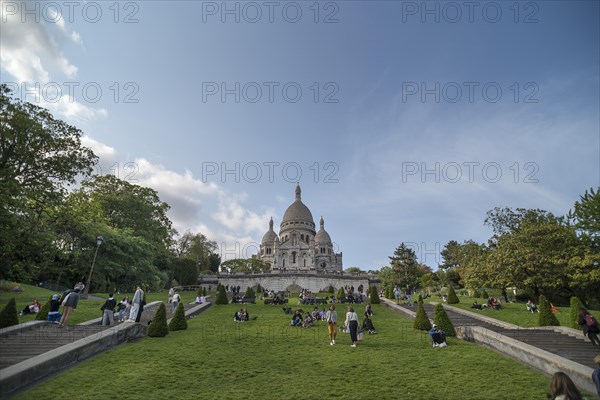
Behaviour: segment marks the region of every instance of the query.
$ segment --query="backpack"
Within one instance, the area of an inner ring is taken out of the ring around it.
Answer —
[[[585,322],[587,326],[592,327],[597,325],[597,321],[594,316],[590,314],[586,314],[584,318],[585,318]]]

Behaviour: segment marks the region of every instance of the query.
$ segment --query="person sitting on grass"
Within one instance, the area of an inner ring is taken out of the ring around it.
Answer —
[[[249,314],[246,308],[245,308],[239,313],[241,314],[240,318],[241,322],[245,322],[249,321]]]
[[[234,315],[234,321],[236,322],[240,322],[242,321],[241,310],[240,311],[236,311]]]
[[[40,303],[38,299],[34,299],[31,304],[26,306],[19,315],[34,314],[38,313],[42,306]]]
[[[488,301],[488,307],[493,308],[491,309],[499,310],[501,309],[501,305],[498,301],[497,299],[490,297]]]
[[[432,343],[433,347],[445,347],[447,346],[446,339],[446,335],[444,331],[439,328],[437,324],[433,324],[433,325],[430,331],[429,332],[430,337],[431,335]]]
[[[290,322],[291,326],[301,326],[303,321],[303,318],[299,310],[296,310]]]
[[[532,313],[539,312],[539,311],[535,303],[533,303],[531,299],[529,299],[526,305],[527,311]]]
[[[308,328],[314,325],[314,320],[310,313],[306,312],[304,320],[302,324],[303,329],[304,328]]]
[[[376,329],[375,329],[371,319],[370,319],[368,315],[365,314],[363,321],[362,328],[363,330],[367,330],[369,334],[377,334],[377,333]]]

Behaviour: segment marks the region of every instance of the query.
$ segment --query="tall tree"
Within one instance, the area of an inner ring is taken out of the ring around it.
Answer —
[[[416,255],[413,249],[407,246],[402,242],[395,250],[393,256],[388,257],[390,261],[392,280],[394,286],[399,286],[403,288],[409,287],[413,288],[418,286],[419,278],[422,274],[419,268]]]
[[[54,237],[47,225],[47,211],[60,204],[66,195],[68,185],[75,183],[77,177],[89,176],[97,159],[92,150],[81,145],[82,132],[73,126],[54,118],[48,110],[16,99],[6,85],[0,85],[0,276],[5,278],[28,279],[40,272],[40,268],[53,259],[53,245]]]

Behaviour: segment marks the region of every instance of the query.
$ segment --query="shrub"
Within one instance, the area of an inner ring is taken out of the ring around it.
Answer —
[[[203,296],[207,296],[207,291],[206,287],[203,287],[202,294]]]
[[[438,303],[434,308],[434,321],[440,328],[442,330],[446,333],[446,336],[456,336],[456,332],[454,327],[441,303]]]
[[[580,308],[586,308],[583,304],[577,297],[573,296],[570,300],[570,323],[571,327],[578,329],[580,328],[578,322],[580,314]]]
[[[36,315],[35,319],[44,321],[47,320],[49,311],[50,310],[51,296],[47,301],[42,307]]]
[[[389,288],[388,288],[385,293],[385,297],[388,299],[393,300],[395,298],[393,293],[393,289]]]
[[[375,286],[371,287],[371,288],[369,300],[371,304],[380,304],[380,300],[379,296],[377,292],[377,288]]]
[[[0,328],[3,328],[15,325],[17,325],[19,322],[15,298],[11,298],[5,307],[0,312]]]
[[[162,337],[166,336],[169,332],[167,325],[166,313],[166,309],[165,304],[161,302],[158,309],[153,318],[148,328],[147,334],[151,337]]]
[[[541,295],[539,299],[539,319],[538,326],[561,326],[558,320],[551,310],[550,305],[545,296]]]
[[[487,300],[490,297],[486,290],[484,289],[482,292],[481,297]]]
[[[423,298],[421,294],[419,294],[418,297],[417,302],[419,303],[423,303]]]
[[[223,285],[219,285],[217,297],[214,304],[219,305],[228,304],[229,302],[227,295],[225,291],[225,287]]]
[[[416,316],[414,321],[413,326],[416,329],[428,331],[430,330],[432,326],[426,313],[422,302],[419,302],[417,308]]]
[[[255,297],[255,294],[252,288],[250,287],[249,286],[246,290],[245,295],[245,297]]]
[[[459,300],[454,289],[450,284],[448,287],[448,304],[458,304],[459,302]]]
[[[179,303],[174,315],[170,322],[168,326],[169,331],[184,330],[188,328],[187,319],[186,321],[185,314],[183,304]]]
[[[339,300],[345,299],[346,297],[345,291],[343,287],[340,287],[336,295],[336,299]]]
[[[329,293],[334,294],[335,292],[335,290],[333,286],[331,285],[329,285],[328,292]]]
[[[478,290],[476,288],[473,293],[473,298],[480,298],[480,294]]]

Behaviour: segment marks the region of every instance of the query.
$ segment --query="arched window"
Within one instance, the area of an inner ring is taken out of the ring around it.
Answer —
[[[323,254],[325,254],[325,248],[323,247],[320,248],[320,253]]]
[[[304,258],[303,261],[303,267],[306,267],[306,258]]]
[[[282,268],[285,268],[285,258],[283,258],[282,263]]]
[[[296,262],[296,252],[294,252],[296,251],[292,252],[292,263],[295,264]]]
[[[301,238],[300,236],[302,242],[303,240],[304,242],[304,234],[301,234]]]
[[[309,235],[306,235],[306,243],[309,243]]]
[[[331,254],[331,248],[328,249],[328,254]]]
[[[322,268],[326,268],[326,263],[324,262],[322,262],[321,265]]]

